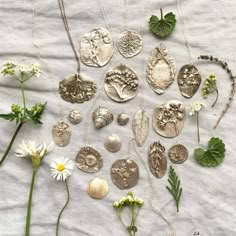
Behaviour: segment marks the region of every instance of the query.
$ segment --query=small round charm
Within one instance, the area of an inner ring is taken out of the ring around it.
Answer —
[[[93,198],[98,199],[104,198],[108,193],[109,191],[109,187],[107,181],[103,179],[97,178],[96,178],[91,181],[90,182],[88,186],[87,191],[88,195]]]
[[[188,152],[187,148],[183,145],[179,144],[175,144],[177,145],[172,146],[169,150],[168,154],[169,158],[172,162],[176,164],[180,164],[184,162],[186,159],[187,161],[188,156]]]
[[[78,124],[82,121],[83,117],[83,114],[77,109],[73,109],[69,114],[68,118],[71,123],[74,124]]]
[[[125,126],[129,121],[129,116],[128,115],[124,113],[120,113],[117,118],[117,123],[122,126]]]
[[[91,147],[87,147],[82,147],[78,153],[76,157],[76,166],[81,170],[85,172],[92,173],[98,172],[102,167],[103,165],[103,160],[101,154],[97,151]]]
[[[138,92],[138,88],[139,80],[137,74],[130,68],[126,65],[122,64],[120,65],[115,67],[106,74],[105,81],[105,90],[108,97],[115,101],[120,103],[125,102],[132,99],[136,96]]]
[[[129,58],[133,57],[138,54],[139,54],[142,48],[142,40],[141,36],[138,32],[134,31],[127,30],[127,31],[122,32],[119,38],[117,43],[117,47],[122,56],[126,57],[124,58]]]
[[[110,124],[111,122],[112,124],[113,118],[114,120],[113,114],[109,111],[110,110],[104,107],[100,107],[100,106],[93,112],[92,116],[95,127],[98,129],[105,127],[105,126]]]
[[[110,134],[110,136],[109,134],[105,140],[104,145],[107,150],[113,153],[118,152],[120,150],[121,146],[121,140],[119,136],[115,134]]]
[[[133,187],[138,183],[139,177],[139,169],[137,164],[133,161],[129,159],[121,159],[114,162],[111,168],[111,177],[114,184],[120,189],[128,189]]]
[[[71,130],[69,124],[68,124],[62,120],[61,120],[54,125],[52,129],[52,137],[56,145],[60,147],[64,147],[64,146],[68,145],[69,142],[71,137]]]

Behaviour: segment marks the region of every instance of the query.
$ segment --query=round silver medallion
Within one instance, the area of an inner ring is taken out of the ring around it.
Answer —
[[[78,124],[82,121],[83,117],[83,114],[77,109],[73,109],[69,114],[68,118],[71,123],[74,124]]]
[[[111,177],[114,184],[120,189],[128,189],[133,187],[138,183],[139,175],[139,169],[137,164],[133,161],[129,159],[121,159],[114,162],[111,168]]]
[[[140,34],[137,32],[128,30],[123,32],[120,35],[117,43],[117,47],[122,56],[129,58],[133,57],[138,54],[139,54],[142,48],[142,38]]]
[[[187,161],[188,156],[188,152],[187,148],[183,145],[179,144],[175,144],[177,145],[172,146],[169,150],[168,154],[169,158],[172,162],[176,164],[180,164],[184,162],[186,159]]]
[[[85,172],[92,173],[98,172],[102,167],[103,165],[103,160],[101,154],[93,148],[91,147],[85,146],[87,147],[82,147],[78,153],[75,160],[76,164],[77,167],[81,170]]]
[[[110,152],[114,152],[112,153],[118,152],[121,148],[121,144],[122,146],[121,140],[119,136],[115,134],[111,134],[107,136],[104,142],[104,145],[106,149]]]
[[[124,113],[120,113],[117,117],[117,123],[121,126],[125,126],[129,121],[129,116],[128,115]]]
[[[101,67],[107,64],[111,58],[113,54],[113,43],[112,38],[110,34],[106,29],[100,27],[98,28],[92,29],[92,30],[84,34],[85,35],[81,38],[80,47],[80,51],[81,59],[83,63],[89,66],[97,67]]]
[[[52,129],[52,137],[56,145],[62,147],[67,146],[71,138],[71,129],[69,125],[65,121],[61,120],[54,125]]]
[[[106,74],[105,81],[105,90],[107,95],[113,100],[120,103],[125,102],[132,99],[136,96],[138,92],[138,88],[139,80],[137,74],[130,68],[126,65],[122,64],[120,65],[115,67]]]

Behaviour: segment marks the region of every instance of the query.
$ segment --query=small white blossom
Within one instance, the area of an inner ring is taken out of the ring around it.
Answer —
[[[189,115],[191,116],[200,111],[204,106],[205,105],[201,102],[194,102],[190,105],[189,110]]]
[[[119,206],[119,202],[117,201],[115,201],[113,205],[115,206],[113,207],[118,207]]]

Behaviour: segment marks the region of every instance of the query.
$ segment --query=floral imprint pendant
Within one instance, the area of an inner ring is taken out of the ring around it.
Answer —
[[[190,64],[185,64],[187,65],[182,66],[178,74],[177,80],[180,91],[183,96],[187,98],[191,98],[197,91],[201,83],[201,76],[198,71],[198,70],[194,65]]]
[[[121,159],[114,162],[111,168],[111,177],[114,184],[120,189],[128,189],[133,187],[137,184],[139,177],[139,169],[137,164],[133,161],[129,159]]]
[[[82,147],[77,154],[75,162],[76,162],[76,166],[81,170],[85,172],[92,173],[98,172],[102,167],[103,165],[103,160],[101,154],[93,148],[91,147],[85,146],[87,147]]]
[[[113,43],[112,38],[110,34],[106,29],[100,27],[98,28],[92,29],[92,30],[84,34],[82,38],[81,37],[80,47],[80,51],[81,59],[83,63],[89,66],[96,67],[101,67],[105,65],[109,62],[112,57],[113,53]]]
[[[156,132],[161,135],[161,136],[170,138],[175,137],[180,134],[181,130],[183,129],[185,117],[186,112],[183,103],[175,100],[172,100],[159,106],[154,109],[153,120],[153,127]]]
[[[147,68],[147,81],[152,89],[153,89],[153,91],[160,95],[164,93],[171,84],[173,82],[175,75],[175,63],[174,59],[166,48],[165,44],[160,44],[160,46],[155,48],[152,52],[152,54],[149,60]]]
[[[187,160],[188,156],[188,152],[187,148],[184,145],[178,144],[174,145],[169,149],[169,150],[168,154],[169,158],[172,162],[176,164],[180,164]]]
[[[52,129],[52,137],[56,145],[60,147],[64,147],[64,146],[68,145],[69,142],[71,137],[71,129],[69,125],[65,122],[62,120],[61,120],[54,125]]]
[[[165,147],[161,145],[159,141],[157,142],[155,142],[150,145],[148,153],[148,161],[149,167],[151,172],[155,177],[160,178],[164,176],[166,172],[167,168],[167,159],[165,155]]]
[[[81,122],[83,119],[83,115],[78,109],[74,109],[72,110],[71,110],[69,114],[68,119],[72,124],[77,124],[81,123]]]
[[[66,101],[73,103],[82,103],[90,100],[95,96],[97,89],[96,83],[89,78],[88,76],[81,74],[76,74],[67,77],[59,83],[59,92],[62,98]]]
[[[120,35],[117,43],[117,47],[121,55],[125,57],[125,58],[129,58],[133,57],[138,54],[139,54],[142,48],[142,40],[141,35],[137,32],[128,30],[123,32]]]
[[[107,95],[113,100],[120,103],[125,102],[132,99],[137,95],[138,91],[138,86],[139,80],[137,74],[130,68],[126,65],[122,64],[120,65],[115,67],[106,74],[105,79],[105,90]]]

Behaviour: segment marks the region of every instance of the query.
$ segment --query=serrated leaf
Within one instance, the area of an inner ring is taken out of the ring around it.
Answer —
[[[208,149],[206,150],[199,148],[195,149],[194,154],[195,154],[195,158],[199,164],[209,167],[215,167],[222,163],[224,159],[225,155],[225,145],[221,139],[212,137],[208,143]]]
[[[154,15],[152,15],[149,21],[149,27],[152,33],[154,33],[157,37],[164,38],[170,35],[174,29],[176,24],[176,20],[175,15],[171,12],[170,12],[165,15],[165,16],[160,19],[156,16]],[[162,13],[162,10],[161,11]]]
[[[140,148],[144,144],[148,135],[149,129],[149,119],[147,114],[144,110],[140,109],[135,115],[132,123],[132,127],[135,141],[136,141],[136,143]]]

